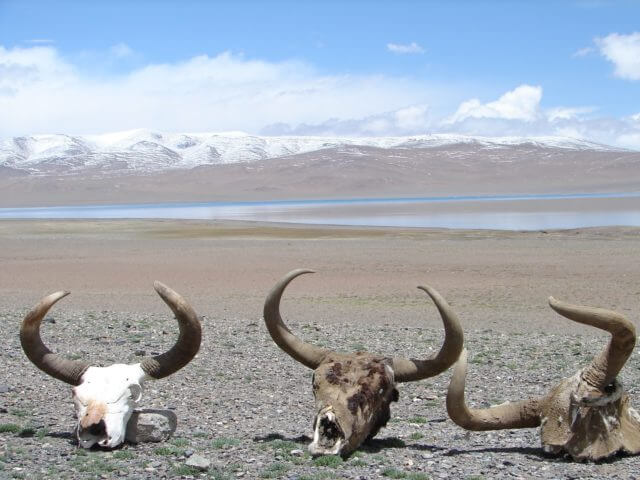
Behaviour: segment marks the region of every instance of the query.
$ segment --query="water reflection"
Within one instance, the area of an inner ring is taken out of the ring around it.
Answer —
[[[336,225],[513,230],[563,229],[602,226],[640,226],[640,193],[616,194],[546,195],[478,197],[438,197],[415,199],[383,199],[224,203],[191,203],[28,208],[0,208],[0,218],[63,219],[173,219],[232,220]]]

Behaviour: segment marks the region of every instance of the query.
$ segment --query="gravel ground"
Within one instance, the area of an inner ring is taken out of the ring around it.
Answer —
[[[204,311],[204,340],[199,354],[188,367],[167,379],[147,383],[140,406],[173,409],[179,418],[175,436],[164,444],[125,445],[113,451],[79,449],[72,434],[74,419],[69,386],[46,376],[30,364],[22,352],[17,333],[26,310],[0,312],[0,334],[7,342],[2,355],[4,366],[0,384],[0,478],[126,478],[137,479],[178,478],[283,478],[287,479],[460,478],[640,478],[638,457],[623,457],[600,463],[577,463],[543,454],[536,429],[468,433],[448,420],[444,404],[450,371],[432,379],[400,385],[400,401],[392,405],[392,419],[376,438],[345,460],[335,457],[311,458],[307,453],[314,404],[311,389],[311,372],[274,346],[258,313],[254,318],[241,317],[209,318]],[[467,391],[470,403],[477,407],[543,393],[558,380],[572,374],[592,358],[606,342],[606,336],[587,331],[584,336],[543,331],[504,334],[494,329],[465,329],[470,361]],[[60,304],[51,311],[42,328],[45,344],[70,358],[85,358],[97,364],[140,361],[136,351],[154,354],[172,345],[178,329],[169,315],[100,311],[68,311]],[[291,321],[289,327],[306,340],[343,351],[366,349],[385,355],[428,356],[440,347],[442,329],[379,324],[366,328],[361,324],[329,325]],[[636,350],[620,376],[638,408],[640,404],[640,357]],[[186,459],[195,453],[212,461],[209,470],[202,473],[186,465]],[[424,311],[432,318],[438,314],[427,302]]]

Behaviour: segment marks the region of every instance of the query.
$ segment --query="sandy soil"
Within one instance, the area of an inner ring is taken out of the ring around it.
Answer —
[[[400,401],[393,405],[392,422],[346,462],[321,463],[305,454],[313,411],[309,371],[279,350],[269,338],[261,320],[263,298],[276,279],[295,267],[311,267],[319,272],[296,280],[286,292],[281,311],[293,330],[308,341],[342,350],[366,349],[387,355],[425,356],[439,347],[443,331],[437,311],[416,285],[429,282],[452,304],[463,324],[470,355],[469,401],[478,406],[540,394],[585,364],[606,343],[606,334],[575,325],[554,313],[546,304],[547,297],[615,309],[637,322],[640,307],[640,229],[592,229],[542,233],[326,228],[182,221],[1,221],[0,226],[0,335],[7,339],[0,382],[0,424],[14,428],[0,433],[0,478],[193,478],[201,475],[184,467],[185,458],[195,452],[213,461],[206,478],[366,479],[399,478],[638,478],[637,458],[629,457],[598,464],[579,464],[542,455],[536,429],[468,434],[447,419],[443,402],[450,373],[400,386]],[[175,438],[165,445],[128,445],[114,452],[79,452],[73,440],[69,387],[45,376],[28,362],[21,350],[17,334],[22,316],[45,294],[64,288],[73,291],[49,315],[56,323],[43,326],[44,340],[56,351],[97,362],[138,361],[134,351],[159,352],[174,341],[175,323],[151,287],[156,278],[180,292],[204,318],[204,338],[200,353],[190,365],[171,378],[148,385],[142,406],[175,409],[180,421]],[[636,350],[621,375],[637,408],[640,358]]]
[[[576,331],[574,327],[559,319],[546,305],[548,295],[574,302],[613,308],[632,315],[640,310],[638,279],[640,275],[640,229],[626,228],[536,232],[454,231],[314,227],[185,221],[1,221],[0,226],[0,295],[5,305],[27,309],[42,295],[62,288],[73,291],[63,307],[71,310],[94,309],[161,312],[165,306],[155,298],[151,283],[157,279],[168,284],[192,301],[199,311],[214,318],[227,312],[249,318],[260,319],[263,297],[276,279],[290,270],[301,267],[316,269],[318,274],[298,280],[288,291],[286,307],[294,318],[330,323],[359,321],[368,324],[392,323],[410,326],[437,323],[425,297],[414,287],[427,282],[442,292],[470,327],[494,326],[502,330],[519,331],[542,328]]]

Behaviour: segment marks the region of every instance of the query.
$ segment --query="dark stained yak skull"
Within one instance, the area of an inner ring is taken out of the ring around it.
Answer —
[[[636,339],[636,332],[633,323],[618,313],[603,309],[567,304],[550,297],[549,302],[551,307],[562,316],[579,323],[592,326],[609,332],[612,336],[604,350],[585,368],[554,386],[546,396],[515,402],[509,402],[483,409],[473,409],[466,406],[464,396],[467,362],[466,349],[462,353],[454,369],[447,396],[447,408],[449,415],[454,422],[465,429],[479,431],[504,429],[540,427],[541,440],[544,451],[554,454],[566,453],[576,460],[601,460],[617,453],[640,454],[640,414],[630,406],[629,397],[616,377],[633,351]]]
[[[70,292],[56,292],[44,298],[23,320],[20,333],[22,347],[29,360],[50,376],[74,386],[72,392],[75,411],[78,421],[76,432],[80,447],[89,448],[96,444],[103,447],[112,448],[122,443],[125,438],[127,424],[137,403],[141,399],[143,382],[148,379],[159,379],[171,375],[189,363],[198,352],[201,341],[201,325],[196,313],[179,294],[159,282],[154,283],[156,291],[173,312],[178,322],[180,332],[178,340],[171,349],[160,355],[144,358],[141,363],[129,364],[116,364],[106,367],[91,366],[85,362],[70,360],[51,352],[42,342],[39,331],[42,320],[52,306]]]
[[[280,300],[287,285],[299,275],[314,271],[299,269],[289,273],[276,284],[266,298],[264,309],[264,319],[270,334],[276,344],[297,361],[314,370],[313,389],[316,405],[313,440],[308,449],[314,455],[330,454],[347,456],[368,439],[373,438],[390,418],[390,403],[398,399],[397,382],[415,381],[434,376],[446,370],[455,362],[463,347],[463,332],[455,314],[445,300],[433,289],[427,286],[417,287],[423,290],[432,298],[442,317],[445,329],[445,341],[438,354],[433,358],[425,360],[409,359],[398,357],[390,358],[363,352],[351,354],[339,353],[303,342],[292,333],[283,322],[279,310]]]

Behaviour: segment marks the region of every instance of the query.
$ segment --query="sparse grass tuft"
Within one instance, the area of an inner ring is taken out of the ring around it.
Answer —
[[[0,424],[0,433],[16,433],[20,432],[22,428],[19,425],[11,423],[8,423],[4,424]]]
[[[394,479],[405,479],[407,474],[403,471],[396,469],[397,468],[388,467],[383,470],[382,472],[382,476]]]
[[[319,472],[315,472],[311,474],[301,475],[298,480],[319,480],[334,479],[334,477],[332,472],[322,471]]]
[[[181,437],[177,437],[170,440],[169,443],[177,447],[187,447],[189,444],[189,440],[185,438]]]
[[[289,470],[289,466],[283,463],[278,462],[271,464],[262,472],[261,477],[264,478],[278,478],[285,474]]]
[[[313,463],[317,466],[324,466],[328,467],[335,468],[342,465],[344,461],[341,456],[335,455],[325,455],[314,458]]]
[[[217,449],[222,449],[227,447],[230,446],[238,445],[240,442],[240,440],[235,438],[227,437],[221,437],[213,440],[211,444],[212,448]]]
[[[168,456],[173,455],[177,456],[181,454],[182,450],[174,446],[163,446],[154,449],[154,453],[157,455],[162,456]]]
[[[185,477],[189,476],[192,477],[196,477],[201,473],[197,468],[182,464],[184,465],[177,465],[172,468],[171,473],[173,477]]]
[[[419,416],[415,416],[408,419],[409,424],[410,423],[419,424],[425,424],[427,423],[427,419],[425,417]]]
[[[382,475],[389,478],[396,479],[419,480],[429,480],[430,477],[426,474],[419,472],[406,472],[393,468],[387,468],[382,471]]]
[[[113,453],[113,458],[120,460],[129,460],[134,458],[136,456],[129,450],[118,450]]]
[[[418,432],[413,432],[409,437],[410,439],[415,441],[424,438],[424,436],[422,433]]]

